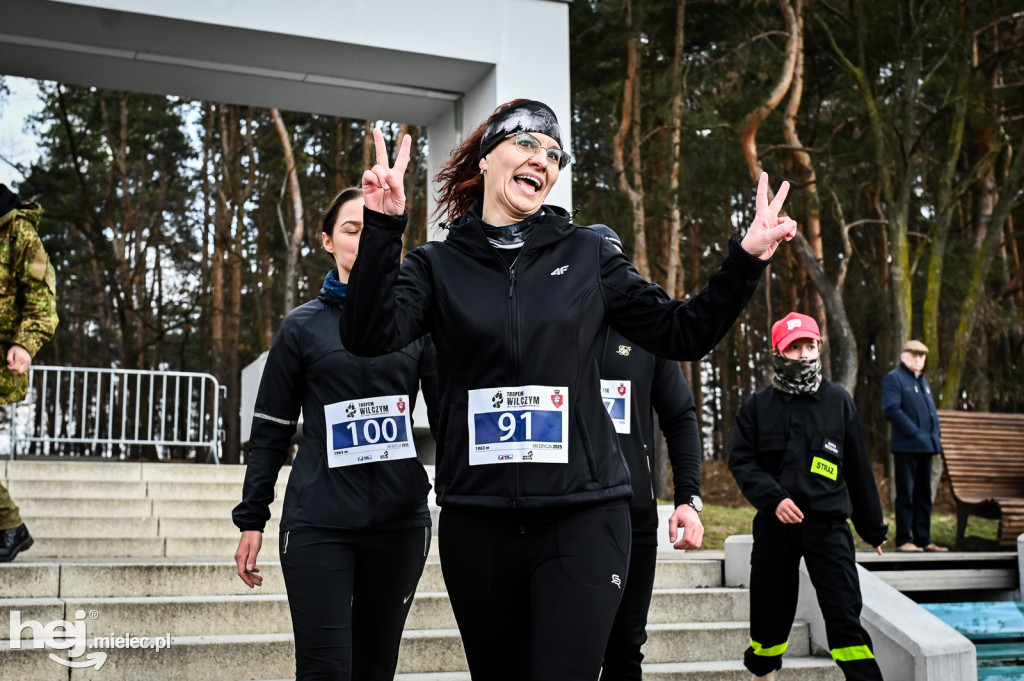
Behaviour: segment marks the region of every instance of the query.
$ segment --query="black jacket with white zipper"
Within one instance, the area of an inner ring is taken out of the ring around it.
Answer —
[[[671,299],[660,287],[641,278],[626,257],[596,232],[575,226],[563,209],[546,205],[531,219],[536,223],[511,268],[507,266],[483,233],[478,205],[451,227],[445,241],[426,243],[399,262],[407,216],[390,216],[365,208],[359,255],[349,280],[348,300],[340,327],[343,343],[354,352],[375,355],[400,347],[424,333],[430,333],[437,350],[442,411],[437,436],[436,492],[439,505],[531,509],[598,503],[631,496],[628,471],[601,397],[597,359],[598,337],[606,324],[654,354],[673,359],[698,359],[711,350],[728,331],[754,292],[767,262],[745,253],[734,236],[726,259],[699,294],[686,302]],[[527,385],[566,386],[570,414],[568,464],[526,463],[469,466],[468,390]]]

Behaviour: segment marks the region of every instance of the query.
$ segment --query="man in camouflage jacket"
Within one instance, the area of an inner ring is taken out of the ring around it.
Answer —
[[[33,357],[44,343],[52,338],[57,323],[55,274],[36,229],[43,211],[37,203],[22,203],[19,196],[0,183],[0,352],[0,406],[23,400],[28,390],[28,371]],[[21,518],[19,510],[4,486],[0,485],[0,562],[10,562],[21,551],[31,547],[33,540]]]

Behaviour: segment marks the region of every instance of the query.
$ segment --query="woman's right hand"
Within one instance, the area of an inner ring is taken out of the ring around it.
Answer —
[[[378,128],[374,128],[373,133],[376,155],[376,164],[362,175],[362,187],[366,207],[378,212],[395,216],[404,215],[406,207],[406,197],[404,191],[404,176],[410,159],[411,139],[410,135],[404,135],[393,168],[389,163],[387,150],[382,131]]]
[[[256,566],[256,560],[262,544],[262,531],[249,530],[251,531],[242,531],[240,540],[235,555],[238,576],[251,588],[262,585],[262,576],[258,575],[259,570]]]

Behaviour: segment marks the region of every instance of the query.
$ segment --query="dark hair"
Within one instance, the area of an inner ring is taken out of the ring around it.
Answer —
[[[483,199],[484,180],[479,167],[479,152],[482,139],[489,124],[508,108],[530,100],[519,98],[498,106],[490,116],[465,138],[463,142],[451,152],[449,160],[443,164],[434,179],[439,185],[437,204],[432,219],[440,218],[445,221],[451,221],[465,214],[475,201]]]
[[[350,187],[340,191],[332,200],[321,216],[321,231],[329,236],[332,232],[339,212],[342,206],[349,202],[363,197],[363,190],[358,187]]]

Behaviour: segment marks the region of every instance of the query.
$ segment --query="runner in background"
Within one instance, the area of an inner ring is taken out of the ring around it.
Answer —
[[[704,531],[699,515],[701,509],[700,482],[702,455],[695,404],[691,390],[678,363],[655,356],[636,345],[609,327],[598,352],[603,397],[616,429],[618,440],[630,472],[633,495],[629,506],[632,529],[632,538],[629,575],[605,651],[600,681],[634,681],[642,678],[642,645],[647,641],[646,626],[652,598],[657,558],[659,516],[652,475],[656,469],[654,417],[656,411],[659,427],[665,438],[673,475],[675,509],[669,520],[668,537],[677,550],[695,549],[701,546]],[[597,224],[590,226],[621,252],[623,248],[620,237],[607,225]]]
[[[340,192],[322,217],[322,243],[337,266],[326,274],[320,296],[287,314],[268,354],[255,405],[250,453],[241,501],[232,517],[242,535],[235,556],[239,577],[251,588],[262,583],[257,561],[279,471],[288,456],[300,411],[303,417],[302,440],[291,469],[280,523],[279,553],[294,629],[297,681],[391,681],[394,677],[403,627],[428,553],[431,535],[427,496],[430,484],[413,446],[411,414],[421,381],[433,427],[436,418],[435,354],[428,338],[416,338],[396,352],[370,359],[352,355],[339,340],[338,327],[346,300],[348,279],[358,251],[363,217],[362,191],[355,187]]]

